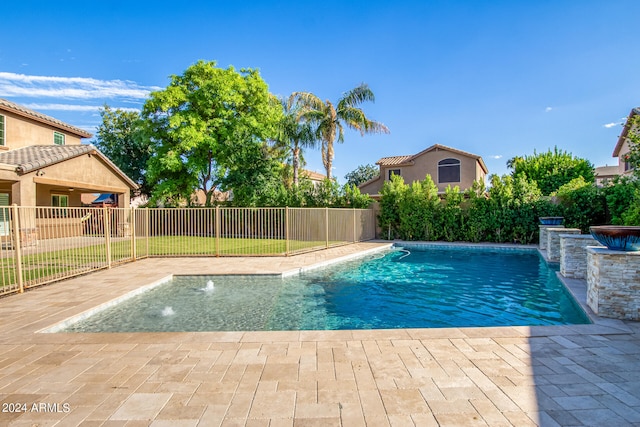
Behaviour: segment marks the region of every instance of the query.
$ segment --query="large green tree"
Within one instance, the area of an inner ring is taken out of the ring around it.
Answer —
[[[140,128],[140,113],[136,111],[131,111],[120,109],[113,109],[106,105],[99,110],[102,122],[98,127],[93,144],[111,160],[128,176],[139,185],[137,192],[148,195],[150,190],[146,177],[147,162],[151,155],[151,147],[148,139],[141,137]]]
[[[231,190],[248,198],[251,191],[261,191],[256,186],[271,178],[261,175],[273,173],[272,160],[266,153],[266,141],[273,138],[282,114],[282,109],[269,92],[267,85],[255,69],[243,69],[238,72],[231,66],[225,69],[216,67],[216,62],[197,61],[181,75],[174,75],[166,89],[152,93],[143,108],[142,117],[146,134],[154,146],[154,152],[149,161],[148,168],[149,179],[154,185],[153,198],[157,200],[171,200],[188,199],[195,190],[202,190],[206,197],[205,205],[211,205],[214,190]]]
[[[317,138],[321,140],[321,152],[327,178],[331,180],[331,173],[334,155],[334,145],[336,141],[340,143],[344,142],[344,126],[359,131],[362,135],[376,133],[389,133],[389,129],[382,123],[369,119],[359,105],[366,101],[375,101],[375,97],[368,85],[364,83],[347,92],[335,104],[328,100],[323,101],[314,94],[306,92],[295,92],[290,96],[304,108],[302,116],[305,120],[314,124],[316,128]]]
[[[346,178],[348,184],[358,186],[363,183],[379,175],[380,172],[378,167],[372,164],[367,164],[365,165],[360,165],[355,169],[345,175],[345,180]]]
[[[588,183],[592,183],[595,181],[594,168],[593,164],[587,160],[572,155],[572,154],[554,147],[554,150],[549,150],[543,153],[536,153],[522,157],[514,157],[507,162],[507,166],[512,169],[512,175],[514,178],[525,176],[529,180],[536,182],[543,195],[548,195],[555,191],[563,185],[568,183],[576,178],[581,177]]]

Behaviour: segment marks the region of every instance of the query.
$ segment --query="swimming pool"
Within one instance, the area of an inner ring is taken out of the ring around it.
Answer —
[[[76,332],[299,330],[377,329],[499,326],[523,326],[591,323],[589,319],[536,250],[506,250],[491,248],[448,247],[423,245],[407,249],[399,247],[358,259],[284,278],[280,276],[176,276],[170,281],[69,326],[65,331]]]

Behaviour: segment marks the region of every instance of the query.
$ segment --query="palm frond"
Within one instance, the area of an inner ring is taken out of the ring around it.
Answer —
[[[324,106],[324,102],[314,94],[309,92],[293,92],[288,99],[288,103],[291,105],[297,105],[303,110],[313,109],[314,110],[322,110]]]
[[[362,83],[362,84],[351,90],[343,94],[342,98],[338,102],[338,110],[359,105],[364,102],[367,101],[375,102],[375,97],[373,92],[366,83]]]
[[[384,124],[367,118],[362,110],[358,108],[346,108],[339,111],[340,119],[350,128],[358,131],[362,134],[360,135],[378,133],[390,133],[389,129]]]

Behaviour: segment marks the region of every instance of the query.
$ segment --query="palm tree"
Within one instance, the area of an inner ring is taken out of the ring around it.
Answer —
[[[293,171],[293,185],[297,187],[299,180],[299,172],[302,148],[315,148],[317,141],[311,123],[303,120],[300,111],[300,107],[292,96],[288,100],[280,99],[284,114],[279,127],[276,139],[276,147],[286,152],[291,156],[291,160]]]
[[[376,133],[389,133],[389,129],[384,124],[368,119],[358,105],[366,101],[375,101],[375,97],[368,85],[364,83],[342,95],[336,106],[328,100],[324,102],[312,93],[302,92],[294,92],[290,98],[290,102],[296,102],[302,107],[301,116],[306,122],[310,122],[316,125],[316,136],[322,141],[321,152],[327,178],[331,180],[331,172],[334,155],[333,145],[336,140],[340,143],[344,142],[344,126],[359,131],[362,135]]]

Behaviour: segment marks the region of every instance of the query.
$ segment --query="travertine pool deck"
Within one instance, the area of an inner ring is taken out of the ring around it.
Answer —
[[[286,258],[181,258],[147,259],[0,299],[0,426],[410,426],[521,426],[640,425],[640,324],[597,318],[593,325],[526,327],[328,331],[260,332],[140,333],[40,333],[36,332],[170,274],[284,273],[382,245],[372,241]],[[585,282],[575,280],[567,283],[579,297]]]

